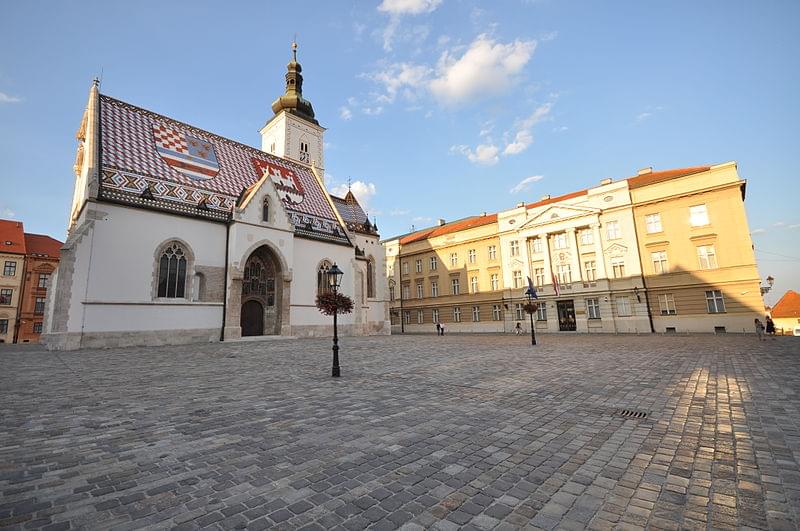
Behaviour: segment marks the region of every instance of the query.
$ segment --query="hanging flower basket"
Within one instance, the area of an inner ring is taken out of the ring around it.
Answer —
[[[338,293],[327,292],[316,296],[316,306],[324,315],[333,315],[335,312],[339,314],[347,314],[352,312],[353,307],[353,303],[352,299],[345,295]]]
[[[523,305],[523,309],[526,313],[531,314],[535,313],[538,309],[538,303],[526,303]]]

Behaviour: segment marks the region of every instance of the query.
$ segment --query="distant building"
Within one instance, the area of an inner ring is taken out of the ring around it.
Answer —
[[[780,333],[781,331],[785,334],[792,334],[794,329],[800,327],[800,294],[792,290],[788,290],[771,310],[771,316],[775,324],[776,332]]]
[[[436,318],[452,331],[510,331],[518,323],[529,332],[529,318],[523,309],[529,277],[537,292],[539,306],[534,318],[537,332],[751,332],[753,321],[763,310],[759,278],[744,209],[745,181],[739,178],[734,162],[724,164],[663,171],[642,170],[635,176],[619,180],[605,179],[594,187],[556,197],[545,196],[533,203],[522,203],[509,210],[418,231],[384,241],[394,329],[398,331],[399,318],[410,331],[432,331]],[[431,260],[438,261],[435,272],[428,267]]]
[[[0,342],[13,344],[18,324],[18,315],[24,274],[25,252],[25,236],[22,222],[7,220],[0,220],[0,266],[2,270],[0,274]]]

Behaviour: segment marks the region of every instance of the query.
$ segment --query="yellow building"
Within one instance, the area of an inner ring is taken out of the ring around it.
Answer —
[[[24,273],[25,254],[26,252],[23,225],[20,221],[0,220],[0,271],[0,343],[13,343],[18,325],[18,317]]]
[[[764,307],[758,274],[744,206],[746,182],[738,176],[735,161],[723,164],[654,172],[649,168],[628,179],[649,306],[656,332],[754,332],[754,318],[764,319]]]
[[[640,170],[636,176],[619,180],[607,179],[587,189],[516,206],[499,214],[476,216],[422,230],[382,242],[386,253],[393,331],[434,332],[437,321],[453,332],[498,332],[514,330],[518,322],[527,334],[530,320],[523,310],[529,277],[537,289],[539,308],[534,317],[537,332],[669,333],[674,332],[754,332],[753,321],[764,312],[760,284],[744,208],[745,181],[739,178],[734,161],[724,164],[662,171]]]

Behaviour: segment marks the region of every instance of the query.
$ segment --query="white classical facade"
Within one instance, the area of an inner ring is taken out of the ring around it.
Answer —
[[[570,331],[587,332],[651,332],[648,315],[630,196],[625,181],[604,181],[600,186],[558,197],[545,196],[539,201],[498,213],[498,227],[503,260],[503,283],[522,297],[529,276],[536,287],[540,309],[535,318],[536,330],[544,332]]]
[[[169,344],[240,339],[243,335],[320,336],[332,334],[332,319],[318,312],[314,299],[324,287],[324,271],[335,262],[344,272],[340,291],[354,300],[354,313],[340,316],[340,334],[389,334],[383,283],[377,282],[376,271],[383,271],[384,259],[377,246],[378,234],[351,193],[347,200],[331,197],[323,185],[323,134],[309,101],[302,99],[302,74],[295,57],[288,65],[286,93],[273,104],[274,115],[262,130],[261,151],[100,94],[95,82],[78,135],[80,141],[75,167],[76,179],[67,239],[62,250],[62,260],[48,294],[43,342],[52,349]]]

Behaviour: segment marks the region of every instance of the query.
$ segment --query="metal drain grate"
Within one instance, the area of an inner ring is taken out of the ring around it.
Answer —
[[[648,413],[644,411],[626,409],[622,409],[617,411],[616,415],[626,418],[643,419],[647,418]]]

